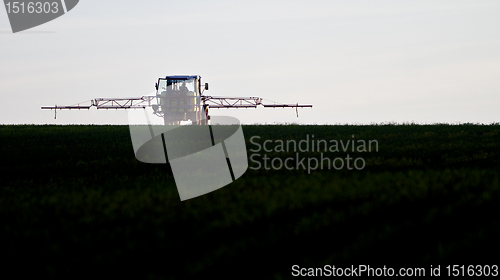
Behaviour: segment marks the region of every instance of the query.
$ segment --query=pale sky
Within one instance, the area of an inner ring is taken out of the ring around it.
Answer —
[[[54,111],[40,110],[40,106],[69,105],[99,97],[137,97],[154,94],[154,84],[159,77],[170,75],[199,75],[211,85],[207,95],[222,96],[256,96],[284,103],[312,104],[313,108],[299,109],[299,119],[293,109],[211,109],[211,115],[229,115],[239,118],[242,123],[363,124],[395,122],[438,123],[485,123],[500,122],[500,1],[458,1],[406,1],[398,0],[376,1],[297,1],[247,0],[231,1],[208,0],[174,1],[82,0],[75,8],[65,15],[48,23],[23,32],[12,34],[5,9],[0,9],[0,124],[127,124],[126,112],[111,110],[58,111],[58,117],[54,121]]]

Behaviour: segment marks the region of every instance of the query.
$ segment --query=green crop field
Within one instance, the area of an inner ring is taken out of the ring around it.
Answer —
[[[173,176],[166,164],[143,164],[135,159],[128,126],[0,126],[1,183],[0,192],[0,250],[2,271],[14,271],[20,276],[28,274],[43,278],[74,278],[131,276],[137,279],[180,279],[211,276],[262,279],[283,279],[290,278],[293,264],[301,267],[346,266],[362,264],[420,267],[441,263],[464,264],[499,264],[500,208],[500,125],[445,125],[358,125],[314,126],[280,125],[243,126],[250,167],[240,179],[216,191],[185,201],[180,201]],[[309,139],[309,143],[323,143],[303,151],[280,148],[280,140],[299,143]],[[317,165],[324,157],[344,163],[343,169]],[[360,144],[376,140],[370,150]],[[362,146],[343,146],[349,140]],[[290,159],[288,168],[279,165]],[[348,169],[346,157],[353,158]],[[303,165],[296,161],[303,158]]]

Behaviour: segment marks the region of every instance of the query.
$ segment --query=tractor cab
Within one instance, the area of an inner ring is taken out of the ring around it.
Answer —
[[[167,76],[164,78],[159,78],[156,84],[155,83],[157,104],[153,106],[154,113],[159,116],[163,117],[165,125],[179,125],[181,121],[190,121],[194,124],[203,124],[206,120],[205,109],[202,102],[201,96],[202,92],[201,81],[201,77],[196,75],[197,76]],[[208,89],[208,84],[205,84],[204,89]]]

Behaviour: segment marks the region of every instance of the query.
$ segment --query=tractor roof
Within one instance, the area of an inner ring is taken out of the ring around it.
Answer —
[[[166,76],[166,79],[171,79],[184,80],[193,79],[197,79],[202,78],[198,75],[174,75],[172,76]]]

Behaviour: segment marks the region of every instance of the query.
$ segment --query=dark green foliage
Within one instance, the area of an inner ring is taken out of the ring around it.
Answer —
[[[305,139],[306,135],[328,140],[378,140],[379,152],[357,153],[324,153],[330,157],[361,156],[367,161],[364,170],[316,170],[308,174],[307,170],[248,170],[240,179],[217,191],[183,202],[179,198],[174,179],[165,165],[140,163],[135,159],[127,126],[0,126],[0,153],[2,157],[0,197],[0,252],[4,267],[13,270],[20,265],[19,275],[29,272],[43,278],[47,277],[71,279],[102,274],[134,276],[138,279],[202,277],[213,274],[237,279],[245,276],[257,279],[288,278],[294,264],[304,267],[320,267],[324,265],[387,264],[425,267],[439,262],[485,264],[498,260],[500,223],[497,217],[500,209],[499,171],[500,163],[500,125],[462,125],[279,126],[243,126],[248,149],[255,148],[248,140],[253,136],[260,136],[259,143],[268,140]],[[283,158],[296,156],[293,152],[270,152],[267,156]],[[318,158],[319,152],[307,152],[300,156]]]

